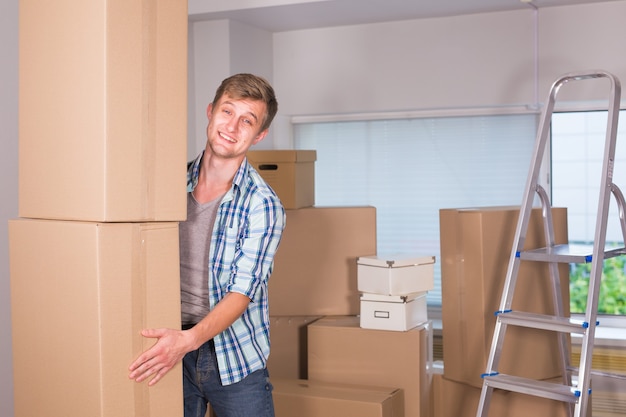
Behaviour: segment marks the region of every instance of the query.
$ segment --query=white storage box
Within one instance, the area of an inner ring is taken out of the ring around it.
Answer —
[[[428,320],[427,311],[426,292],[421,292],[403,296],[394,296],[365,293],[361,295],[360,306],[360,327],[367,329],[406,331],[426,322]]]
[[[403,295],[432,290],[434,286],[434,256],[411,257],[403,256],[391,256],[387,257],[375,256],[362,256],[357,259],[357,283],[359,292],[386,295]]]

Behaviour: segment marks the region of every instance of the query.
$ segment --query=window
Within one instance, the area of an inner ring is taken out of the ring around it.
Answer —
[[[439,208],[511,205],[520,205],[535,141],[537,122],[536,114],[508,114],[506,115],[420,118],[316,123],[299,123],[295,125],[295,149],[316,149],[316,206],[369,205],[377,207],[377,250],[379,254],[434,255],[439,261]],[[441,305],[440,265],[437,260],[435,264],[435,289],[428,294],[429,305]]]
[[[591,243],[594,239],[596,217],[607,120],[607,111],[557,113],[553,114],[551,130],[552,135],[551,142],[552,201],[554,206],[568,207],[569,237],[571,243]],[[606,260],[600,290],[599,313],[626,315],[626,255]],[[590,265],[577,265],[571,265],[570,286],[571,307],[572,313],[583,313],[585,309]],[[623,122],[618,127],[618,134],[613,181],[622,191],[626,193],[626,128]],[[612,195],[607,228],[607,244],[624,245],[624,240],[614,197]],[[620,121],[626,120],[626,111],[620,111]]]

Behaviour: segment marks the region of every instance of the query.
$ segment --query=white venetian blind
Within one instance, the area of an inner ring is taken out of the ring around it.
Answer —
[[[372,205],[377,208],[377,254],[436,255],[435,272],[435,289],[428,294],[428,302],[432,305],[441,305],[441,288],[439,232],[439,209],[446,208],[510,205],[520,205],[534,146],[537,118],[534,114],[516,115],[418,118],[409,119],[295,124],[295,149],[313,149],[317,151],[315,178],[316,206]]]

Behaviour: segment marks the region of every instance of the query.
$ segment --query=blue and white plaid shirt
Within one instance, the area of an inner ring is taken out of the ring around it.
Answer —
[[[268,280],[272,271],[274,257],[286,222],[285,211],[278,197],[249,163],[244,160],[235,175],[232,186],[221,201],[212,234],[209,255],[208,275],[209,301],[211,310],[229,291],[247,295],[251,301],[245,312],[227,329],[214,337],[214,342],[221,380],[224,385],[236,383],[251,373],[265,367],[270,351],[268,293]],[[189,164],[187,175],[187,189],[190,193],[196,187],[203,152]]]

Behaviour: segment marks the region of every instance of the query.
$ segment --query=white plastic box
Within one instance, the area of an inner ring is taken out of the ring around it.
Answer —
[[[421,292],[402,296],[393,296],[367,293],[361,294],[360,307],[360,327],[366,329],[371,329],[401,331],[406,331],[424,323],[428,320],[427,313],[427,305],[426,296],[427,292]]]
[[[435,256],[412,257],[402,256],[390,256],[386,257],[376,256],[362,256],[357,259],[357,283],[359,292],[386,295],[404,295],[432,290],[434,286],[434,268]]]

